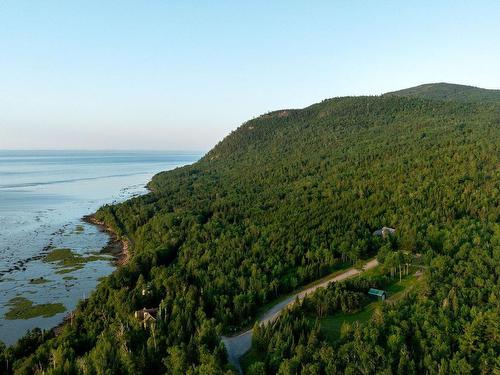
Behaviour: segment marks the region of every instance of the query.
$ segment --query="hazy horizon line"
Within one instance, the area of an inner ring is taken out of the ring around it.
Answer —
[[[47,151],[68,151],[91,152],[125,152],[123,151],[130,152],[180,152],[185,153],[189,152],[198,153],[208,152],[210,150],[190,149],[139,149],[115,148],[111,149],[103,148],[48,148],[5,148],[7,149],[0,148],[0,152],[11,151],[38,151],[42,152]]]

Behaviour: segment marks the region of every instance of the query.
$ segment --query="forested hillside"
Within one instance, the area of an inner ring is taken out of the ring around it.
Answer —
[[[141,373],[208,374],[231,372],[220,336],[251,323],[259,307],[283,294],[331,272],[338,264],[389,252],[421,253],[427,267],[424,291],[384,311],[379,324],[365,324],[346,334],[337,348],[315,337],[314,327],[301,328],[301,312],[288,313],[284,318],[298,322],[277,325],[276,332],[265,332],[266,337],[278,336],[280,328],[298,327],[310,340],[300,348],[289,342],[253,368],[262,373],[397,373],[402,365],[409,372],[448,373],[457,367],[475,373],[490,373],[499,366],[499,304],[498,275],[500,255],[499,197],[500,99],[497,91],[481,90],[482,96],[475,91],[471,100],[436,100],[398,93],[377,97],[350,97],[330,99],[300,110],[273,111],[243,124],[195,164],[156,175],[150,184],[151,193],[120,204],[102,207],[96,215],[131,243],[131,260],[104,280],[88,300],[81,302],[71,323],[56,337],[33,332],[9,350],[0,350],[0,366],[13,373],[137,374]],[[134,316],[135,310],[160,307],[156,322],[144,328]],[[396,228],[396,236],[385,240],[371,233],[383,226]],[[275,364],[288,361],[283,368]]]
[[[500,90],[486,90],[481,88],[470,86],[445,83],[434,83],[432,84],[426,84],[385,94],[387,96],[394,95],[401,96],[415,97],[438,100],[452,100],[465,102],[498,103],[500,96]]]

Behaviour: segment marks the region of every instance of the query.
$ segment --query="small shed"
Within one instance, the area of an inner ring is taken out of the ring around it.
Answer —
[[[368,292],[368,294],[382,300],[383,302],[387,297],[387,293],[386,291],[373,288],[370,288]]]

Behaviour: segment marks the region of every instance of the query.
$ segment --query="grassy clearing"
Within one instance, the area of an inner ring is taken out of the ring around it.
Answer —
[[[384,272],[383,267],[379,266],[376,267],[363,272],[363,277],[366,278],[370,278],[380,276],[384,274]]]
[[[284,300],[290,296],[299,293],[304,290],[312,287],[337,276],[342,273],[347,269],[353,267],[360,269],[368,262],[374,258],[363,260],[354,265],[348,262],[337,264],[331,271],[331,273],[322,278],[303,286],[295,291],[281,296],[260,307],[253,322],[255,323],[256,319],[263,314],[274,305]],[[262,361],[261,354],[252,348],[239,359],[244,374],[248,373],[250,366],[256,362]],[[363,275],[375,276],[381,272],[380,267],[376,267],[376,268],[363,272]]]
[[[356,313],[348,314],[340,313],[332,315],[320,320],[321,330],[328,342],[333,342],[339,339],[340,337],[341,328],[344,323],[349,323],[351,324],[357,321],[360,322],[364,322],[368,321],[371,317],[377,306],[381,306],[381,302],[374,302],[369,304],[364,308]]]
[[[41,316],[44,317],[50,317],[55,315],[67,311],[63,304],[59,303],[49,304],[44,304],[34,305],[33,302],[23,297],[15,297],[10,300],[7,304],[10,308],[8,312],[5,314],[5,318],[9,320],[28,319]]]
[[[345,323],[351,324],[355,322],[359,322],[361,323],[369,321],[376,308],[381,306],[383,302],[379,301],[375,301],[365,306],[362,310],[351,314],[343,313],[338,313],[320,320],[321,330],[329,342],[333,342],[339,339],[342,325]],[[396,281],[385,288],[389,295],[387,302],[394,302],[402,298],[404,294],[417,285],[421,279],[413,276],[407,276],[400,281]],[[367,272],[380,272],[376,268]]]

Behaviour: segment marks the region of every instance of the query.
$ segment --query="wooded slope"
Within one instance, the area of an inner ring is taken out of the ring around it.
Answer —
[[[446,101],[394,95],[377,97],[350,97],[330,99],[301,110],[276,111],[247,122],[229,135],[195,164],[159,174],[150,183],[151,193],[117,205],[103,207],[96,215],[120,235],[129,238],[132,244],[132,260],[101,283],[96,292],[79,306],[73,325],[67,326],[59,337],[48,341],[35,337],[36,344],[25,350],[6,352],[17,368],[32,372],[33,367],[63,369],[67,372],[93,373],[104,365],[113,373],[144,373],[148,372],[197,373],[219,372],[226,368],[225,352],[218,335],[249,323],[258,307],[284,293],[326,274],[341,262],[356,260],[376,253],[386,243],[371,233],[382,226],[394,227],[398,231],[391,248],[424,254],[429,262],[439,256],[455,257],[457,249],[446,245],[462,232],[477,233],[477,240],[484,248],[481,260],[462,281],[475,284],[474,303],[485,303],[497,292],[489,288],[494,272],[493,237],[498,241],[499,191],[500,107],[496,101]],[[160,306],[161,314],[154,327],[144,330],[132,315],[135,309]],[[445,270],[452,279],[459,270],[451,268]]]

